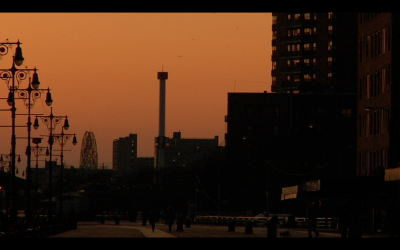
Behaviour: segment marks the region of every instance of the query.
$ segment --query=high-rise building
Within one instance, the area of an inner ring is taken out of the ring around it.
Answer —
[[[165,148],[165,162],[166,166],[171,167],[187,167],[194,163],[198,162],[205,159],[210,156],[214,153],[218,151],[218,136],[209,139],[207,138],[181,138],[181,132],[174,132],[172,138],[168,138]]]
[[[154,157],[139,157],[135,160],[134,165],[134,167],[137,168],[154,168]]]
[[[280,198],[280,187],[295,185],[301,185],[304,181],[320,180],[324,192],[331,187],[331,183],[348,179],[355,176],[356,146],[356,101],[355,94],[333,93],[302,93],[298,94],[282,93],[228,93],[227,135],[225,139],[229,170],[233,172],[234,180],[230,190],[236,190],[236,198],[249,205],[253,204],[254,208],[265,205],[262,201],[268,188],[269,198],[269,208],[275,208]],[[253,197],[248,197],[247,193],[251,193]]]
[[[272,13],[273,22],[272,29],[273,33],[272,46],[272,92],[289,92],[293,93],[310,91],[317,92],[325,91],[338,92],[349,92],[354,93],[356,89],[357,53],[356,47],[357,45],[357,13],[338,13],[334,12],[318,13]]]
[[[400,16],[393,13],[360,13],[358,17],[358,106],[357,163],[358,175],[363,176],[382,176],[385,169],[399,167],[400,163],[400,123],[399,119],[400,103],[400,87],[396,83],[397,76],[392,70],[397,68],[400,53],[392,43],[397,40],[398,34],[395,29],[398,25],[400,20]]]
[[[129,136],[125,137],[120,137],[119,139],[115,139],[113,142],[113,169],[116,170],[128,170],[132,168],[137,158],[137,134],[129,134]]]

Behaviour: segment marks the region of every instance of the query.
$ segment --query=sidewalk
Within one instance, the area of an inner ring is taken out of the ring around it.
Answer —
[[[154,232],[152,231],[150,223],[145,226],[138,222],[121,221],[119,225],[116,225],[114,221],[106,221],[105,225],[97,222],[80,222],[77,229],[52,236],[52,238],[136,238],[263,238],[267,239],[267,229],[264,227],[253,227],[253,234],[246,234],[244,226],[236,226],[235,232],[228,232],[228,227],[223,225],[211,225],[195,224],[188,228],[184,226],[184,232],[176,232],[176,225],[174,225],[170,233],[166,224],[156,224],[156,228]],[[291,229],[283,228],[279,228],[277,238],[308,238],[308,233],[307,229],[301,228]],[[335,232],[324,232],[319,231],[319,238],[340,238],[340,234]],[[363,235],[362,238],[384,238],[384,235],[377,235]]]
[[[152,230],[150,225],[144,226],[137,224],[131,223],[133,224],[128,223],[124,223],[118,226],[121,228],[127,228],[137,230],[141,232],[146,238],[175,238],[177,237],[169,233],[163,231],[156,228],[154,232]]]

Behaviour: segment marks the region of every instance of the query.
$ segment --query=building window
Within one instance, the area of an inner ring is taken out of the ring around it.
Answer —
[[[274,114],[275,118],[279,118],[280,116],[280,111],[278,106],[275,106],[274,109]]]
[[[272,46],[272,52],[275,52],[277,48],[275,47],[277,46]]]
[[[277,23],[277,16],[273,15],[272,18],[272,23],[275,24]]]
[[[332,72],[329,72],[328,74],[328,78],[332,78],[333,76]]]
[[[291,52],[291,45],[289,43],[287,46],[287,51],[290,52]]]
[[[350,117],[352,114],[352,109],[350,108],[345,108],[347,109],[342,109],[341,114],[342,112],[342,115],[346,117]]]
[[[309,81],[312,79],[312,75],[310,74],[304,74],[303,76],[304,80]]]
[[[328,32],[331,34],[333,31],[333,26],[332,25],[328,25]]]
[[[287,81],[290,81],[291,79],[291,75],[287,75],[287,78],[286,76]]]
[[[291,65],[291,60],[287,60],[286,63],[287,61],[287,66],[290,67]]]
[[[306,20],[310,20],[311,18],[310,13],[305,13],[304,16],[305,21]]]
[[[315,66],[317,62],[316,58],[313,58],[313,63]]]
[[[287,18],[289,19],[287,20],[291,20],[292,16],[291,14],[288,14]]]
[[[328,43],[328,50],[332,50],[333,48],[333,42],[331,39]]]
[[[313,33],[313,29],[311,28],[304,28],[304,34],[308,35],[312,35]]]
[[[328,19],[331,20],[333,19],[333,12],[328,12]]]
[[[386,78],[386,68],[382,68],[381,71],[381,88],[382,86],[381,92],[384,93],[385,93],[386,81],[387,81]]]
[[[278,62],[274,61],[272,63],[272,70],[275,70],[276,68],[277,63]]]
[[[307,51],[311,50],[311,44],[310,43],[306,43],[302,46],[305,48],[303,49]]]
[[[296,20],[300,20],[301,16],[301,14],[298,13],[294,14],[295,21]]]
[[[313,50],[315,51],[317,48],[317,43],[313,43]]]
[[[387,81],[386,88],[388,90],[390,90],[391,84],[391,66],[390,63],[387,67],[386,77]]]
[[[387,42],[387,51],[391,51],[391,27],[389,26],[387,30],[387,40],[386,38]]]
[[[304,62],[306,65],[310,65],[310,59],[306,58],[305,60],[304,58]]]
[[[370,55],[369,54],[369,49],[371,42],[371,36],[367,36],[367,38],[365,44],[365,51],[366,59],[368,59]]]
[[[382,54],[385,54],[386,52],[386,46],[387,48],[386,41],[386,36],[387,36],[386,32],[386,28],[385,28],[383,29],[382,30],[382,43],[381,41],[382,47]]]
[[[333,59],[330,55],[327,59],[327,60],[330,65],[333,61]]]

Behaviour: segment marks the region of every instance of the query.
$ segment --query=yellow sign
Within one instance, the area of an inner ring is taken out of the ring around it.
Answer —
[[[400,180],[400,169],[399,167],[397,168],[385,169],[385,178],[384,176],[385,181],[396,181]]]
[[[284,187],[283,186],[281,196],[281,200],[294,199],[298,198],[297,197],[298,189],[298,185],[294,186]]]

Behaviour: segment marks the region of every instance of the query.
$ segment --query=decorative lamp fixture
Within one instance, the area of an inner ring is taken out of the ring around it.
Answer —
[[[49,88],[48,87],[48,91],[46,95],[46,100],[45,101],[48,106],[51,106],[53,101],[51,95]]]
[[[22,50],[20,46],[20,42],[18,40],[18,44],[16,49],[14,58],[14,62],[17,66],[21,66],[23,64],[24,58],[22,54]]]
[[[38,119],[36,116],[33,127],[36,129],[40,128],[39,127],[39,124]]]
[[[38,89],[40,84],[39,78],[38,75],[36,68],[35,67],[34,71],[31,84],[34,89]]]

